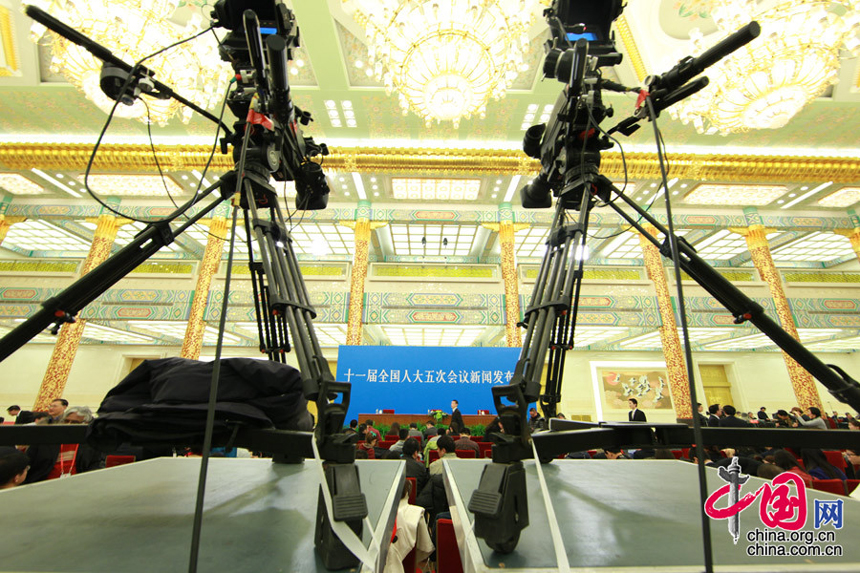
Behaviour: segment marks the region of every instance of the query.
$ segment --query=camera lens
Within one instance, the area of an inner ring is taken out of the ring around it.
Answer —
[[[523,143],[523,149],[526,155],[535,159],[540,159],[541,151],[541,142],[543,134],[546,128],[546,124],[539,124],[530,127],[525,133]]]
[[[527,209],[542,208],[547,208],[551,207],[551,203],[550,186],[543,173],[537,177],[529,184],[523,187],[520,192],[522,206]]]

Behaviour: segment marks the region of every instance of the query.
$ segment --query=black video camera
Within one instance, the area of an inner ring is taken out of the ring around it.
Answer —
[[[310,114],[293,105],[290,95],[287,62],[292,59],[292,49],[299,47],[299,31],[293,14],[281,0],[218,0],[211,15],[214,24],[229,30],[219,49],[222,60],[230,63],[236,75],[236,86],[226,102],[237,119],[232,142],[222,140],[222,153],[227,153],[227,144],[234,144],[234,161],[239,162],[246,124],[253,124],[246,152],[247,170],[267,179],[270,174],[277,181],[294,181],[296,188],[296,208],[303,210],[317,210],[326,208],[330,189],[321,166],[310,158],[329,153],[326,144],[316,144],[312,137],[303,137],[300,125],[307,125],[312,119]]]
[[[566,85],[556,102],[548,123],[535,125],[526,130],[523,143],[524,152],[530,157],[541,160],[541,171],[535,179],[521,190],[521,201],[524,208],[547,208],[551,206],[551,190],[557,197],[575,191],[570,197],[571,202],[579,203],[581,185],[576,184],[588,173],[597,174],[601,150],[612,146],[607,140],[590,136],[591,128],[595,128],[604,118],[612,115],[612,109],[602,105],[601,90],[609,82],[603,81],[598,68],[619,64],[623,56],[617,52],[610,29],[613,21],[622,13],[621,0],[556,0],[544,13],[550,28],[550,37],[545,45],[546,57],[543,69],[545,77],[552,77]]]

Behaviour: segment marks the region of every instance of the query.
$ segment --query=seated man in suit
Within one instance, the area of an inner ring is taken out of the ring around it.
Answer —
[[[736,417],[736,409],[731,405],[723,405],[723,411],[725,415],[720,421],[720,427],[748,427],[750,426],[749,422]]]
[[[464,427],[460,433],[460,438],[455,441],[455,450],[470,450],[475,451],[477,458],[480,454],[480,449],[478,444],[470,439],[471,433],[469,429]]]
[[[628,399],[628,403],[630,410],[628,413],[628,420],[631,421],[642,422],[646,422],[647,420],[645,413],[638,409],[638,400],[632,397]]]

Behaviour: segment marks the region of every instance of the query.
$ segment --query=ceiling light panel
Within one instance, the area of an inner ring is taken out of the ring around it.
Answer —
[[[347,325],[343,324],[314,323],[313,327],[319,343],[321,347],[337,347],[346,344],[347,329]],[[258,325],[254,322],[238,322],[233,324],[234,328],[241,334],[246,336],[257,343],[259,339]]]
[[[485,327],[479,326],[443,326],[421,325],[381,325],[381,329],[392,345],[399,346],[471,346],[480,335],[485,331]]]
[[[684,196],[684,202],[689,204],[735,206],[761,206],[769,204],[789,191],[787,186],[715,184],[700,184]]]
[[[627,333],[629,329],[622,327],[609,327],[577,326],[574,335],[574,347],[579,348],[599,342],[605,341]]]
[[[814,232],[773,251],[772,255],[773,261],[796,261],[827,262],[853,256],[854,252],[849,239],[844,236],[834,233]]]
[[[694,328],[688,328],[688,334],[692,343],[698,344],[729,336],[736,331],[728,328]],[[650,333],[623,340],[619,344],[626,349],[639,349],[658,348],[662,346],[662,341],[659,331]],[[683,342],[683,336],[680,326],[677,330],[679,339]]]
[[[324,224],[312,222],[304,222],[292,231],[293,245],[294,252],[298,254],[305,254],[319,256],[325,256],[330,254],[339,255],[350,255],[354,253],[354,230],[344,226],[332,224]]]
[[[394,223],[391,227],[392,238],[394,245],[395,255],[400,256],[412,255],[421,256],[468,256],[475,242],[477,230],[477,225],[461,225],[415,224],[406,225]]]
[[[142,231],[148,226],[145,224],[136,221],[119,226],[114,243],[119,246],[124,246],[128,244]],[[183,252],[184,250],[175,242],[161,248],[158,252],[162,253],[167,252]],[[93,231],[97,230],[97,224],[83,220],[76,220],[78,224]]]
[[[164,177],[151,175],[119,175],[91,174],[88,179],[89,188],[101,195],[116,196],[164,197],[168,195],[173,196],[189,194],[169,176]]]
[[[546,251],[546,242],[550,229],[547,227],[538,227],[534,226],[519,231],[515,233],[515,253],[517,257],[542,257]]]
[[[723,229],[704,239],[693,245],[700,257],[707,260],[722,260],[731,259],[738,255],[748,252],[748,247],[744,236],[732,232],[727,229]],[[776,239],[782,235],[782,233],[771,233],[766,235],[768,241]]]
[[[187,328],[187,323],[182,321],[128,321],[129,328],[153,333],[159,336],[166,336],[181,341],[184,339]],[[207,346],[212,346],[216,345],[217,341],[218,330],[206,325],[203,338],[203,344]],[[229,332],[224,332],[224,344],[231,345],[241,345],[243,339]]]
[[[857,203],[860,199],[860,187],[843,187],[837,191],[826,196],[817,202],[819,206],[839,208],[847,208]]]
[[[418,200],[425,201],[429,200],[450,201],[472,201],[477,200],[481,184],[481,179],[468,179],[392,178],[392,190],[395,199],[408,200]]]
[[[206,225],[196,225],[184,232],[184,235],[196,241],[205,247],[207,245],[210,235],[210,231]],[[237,226],[239,230],[237,236],[234,247],[236,253],[243,254],[247,258],[248,249],[246,239],[246,234],[244,228]],[[231,235],[231,229],[227,228],[224,237],[224,241],[223,252],[226,253],[229,248],[229,243]],[[254,245],[255,256],[260,252],[256,245],[256,241],[252,241]]]
[[[734,350],[755,349],[772,347],[776,347],[775,343],[763,333],[760,333],[716,342],[704,345],[706,350]],[[846,332],[842,329],[802,329],[798,329],[798,334],[802,343],[807,344],[840,335]]]
[[[91,243],[63,229],[45,221],[35,220],[28,220],[11,226],[3,244],[5,246],[13,246],[28,251],[44,251],[89,252]]]
[[[139,344],[152,344],[155,340],[151,337],[125,331],[92,323],[93,322],[86,322],[84,328],[83,337],[104,342]]]
[[[51,193],[36,183],[16,173],[0,173],[0,188],[14,195],[39,195]]]
[[[847,351],[856,351],[860,346],[860,336],[855,336],[849,338],[819,342],[808,345],[808,349],[812,351],[838,351],[842,350]]]
[[[609,259],[642,259],[643,255],[638,234],[628,232],[624,232],[610,242],[600,253],[602,257]]]

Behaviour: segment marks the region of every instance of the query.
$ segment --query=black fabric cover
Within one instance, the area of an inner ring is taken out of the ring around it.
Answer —
[[[99,416],[89,427],[88,442],[100,448],[116,448],[120,443],[190,445],[202,443],[212,374],[215,363],[179,358],[146,360],[107,394],[98,411]],[[215,413],[216,424],[213,444],[226,443],[237,424],[266,428],[310,431],[313,425],[302,390],[300,371],[290,366],[270,361],[245,358],[221,359],[220,378]]]

